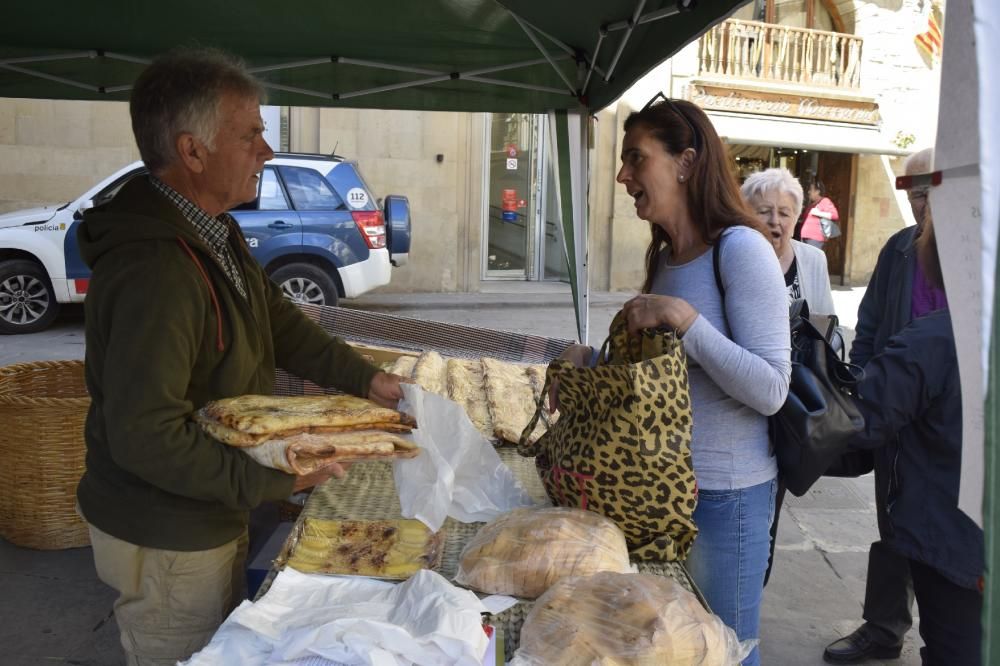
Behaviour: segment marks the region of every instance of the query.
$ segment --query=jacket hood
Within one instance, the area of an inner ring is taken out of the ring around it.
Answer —
[[[202,242],[191,225],[174,206],[153,187],[148,176],[138,176],[126,184],[110,202],[87,211],[77,231],[81,257],[92,270],[100,257],[111,250],[132,243],[162,240],[174,242],[180,239],[191,245],[203,246]]]

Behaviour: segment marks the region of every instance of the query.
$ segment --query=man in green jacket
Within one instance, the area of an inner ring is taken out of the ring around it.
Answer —
[[[259,105],[263,89],[237,60],[213,50],[180,50],[155,60],[136,81],[129,104],[138,149],[151,174],[128,181],[111,202],[87,212],[78,232],[81,253],[93,271],[86,303],[86,379],[92,402],[86,424],[86,471],[78,487],[79,508],[90,526],[96,568],[101,579],[120,592],[114,608],[129,664],[174,664],[202,648],[242,596],[248,510],[345,473],[336,464],[308,476],[296,477],[259,465],[241,452],[209,437],[191,420],[191,414],[212,400],[246,394],[272,394],[276,365],[312,381],[392,406],[402,397],[399,377],[378,371],[339,339],[330,336],[285,298],[249,253],[238,227],[226,211],[256,197],[259,174],[274,153],[264,140]]]

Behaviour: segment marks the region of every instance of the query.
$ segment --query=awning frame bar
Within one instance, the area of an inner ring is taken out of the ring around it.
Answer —
[[[626,31],[621,40],[607,72],[604,77],[605,82],[609,81],[632,34],[634,27],[637,23],[645,4],[645,0],[639,0],[634,10],[632,18],[624,22],[627,27]]]
[[[549,63],[566,85],[570,93],[575,96],[579,93],[567,76],[555,62],[533,32],[532,28],[529,27],[526,22],[513,12],[510,12],[511,17],[516,21],[537,49]]]

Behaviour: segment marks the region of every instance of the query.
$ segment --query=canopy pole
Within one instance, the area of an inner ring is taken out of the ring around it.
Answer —
[[[558,215],[562,225],[564,247],[573,299],[579,340],[584,344],[588,344],[589,328],[589,301],[587,205],[588,201],[589,166],[588,139],[589,123],[586,109],[572,111],[560,110],[550,111],[548,115],[549,123],[550,151],[554,159],[550,160],[557,192]]]

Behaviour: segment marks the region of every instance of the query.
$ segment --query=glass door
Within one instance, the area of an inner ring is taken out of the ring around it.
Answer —
[[[554,190],[547,181],[545,165],[544,116],[519,113],[490,113],[487,133],[489,154],[487,179],[488,203],[483,236],[483,279],[531,280],[564,279],[567,272],[560,225],[555,218],[557,208],[547,204]]]
[[[484,278],[529,280],[533,271],[532,250],[535,244],[532,232],[536,182],[535,175],[535,147],[536,123],[534,115],[519,113],[490,113],[488,180],[488,211],[486,223]]]

